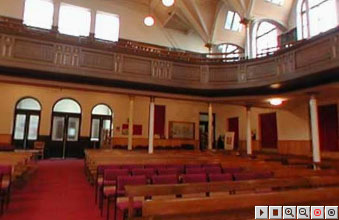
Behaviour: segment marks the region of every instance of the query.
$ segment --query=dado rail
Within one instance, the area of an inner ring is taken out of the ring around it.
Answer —
[[[249,94],[251,89],[257,94],[272,91],[271,84],[279,83],[289,89],[304,87],[308,86],[305,81],[300,79],[308,78],[307,83],[311,83],[316,77],[318,84],[338,79],[339,59],[339,32],[338,28],[308,40],[298,43],[292,47],[279,50],[273,55],[262,58],[226,63],[227,59],[211,58],[196,55],[183,57],[185,53],[165,52],[161,49],[153,48],[148,49],[140,46],[133,46],[129,43],[111,43],[99,42],[90,37],[74,37],[62,35],[56,32],[32,29],[10,19],[1,18],[0,27],[0,73],[12,76],[30,77],[53,80],[82,83],[142,90],[176,93],[199,96],[223,96]]]

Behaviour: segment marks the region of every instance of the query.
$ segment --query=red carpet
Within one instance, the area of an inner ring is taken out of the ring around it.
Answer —
[[[7,220],[100,220],[106,219],[100,216],[99,208],[94,204],[94,190],[86,180],[83,169],[83,160],[57,160],[53,161],[44,161],[38,163],[39,169],[22,189],[14,190],[9,208],[0,219]]]

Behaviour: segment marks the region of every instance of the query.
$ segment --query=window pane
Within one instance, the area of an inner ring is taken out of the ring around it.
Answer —
[[[60,7],[59,22],[59,32],[65,34],[76,36],[89,36],[90,31],[91,15],[90,10],[85,8],[69,5],[62,3]]]
[[[23,140],[24,138],[25,127],[26,119],[26,115],[22,114],[17,114],[16,117],[16,121],[14,135],[14,139],[17,140]]]
[[[106,119],[104,120],[103,121],[103,129],[106,130],[110,130],[111,128],[111,120]]]
[[[75,101],[70,99],[63,99],[59,101],[55,104],[55,105],[53,109],[54,112],[74,113],[76,113],[80,114],[81,112],[81,108],[79,104]]]
[[[52,2],[47,0],[26,0],[25,2],[24,15],[23,23],[29,26],[38,27],[40,28],[51,29],[53,23],[53,19],[54,7]]]
[[[63,117],[54,116],[53,119],[53,123],[52,136],[52,140],[55,141],[63,141],[64,134],[64,130],[65,118]]]
[[[225,24],[225,29],[226,29],[230,30],[232,25],[234,14],[234,12],[230,11],[228,11]]]
[[[29,125],[28,136],[28,140],[37,140],[38,138],[38,130],[39,120],[39,116],[37,115],[32,115],[30,116]]]
[[[68,123],[67,137],[67,141],[78,141],[79,124],[79,120],[81,120],[78,118],[70,117]]]
[[[39,102],[32,98],[27,98],[23,99],[17,104],[16,109],[33,110],[41,110],[41,106],[40,106]]]
[[[240,16],[236,13],[234,17],[233,25],[232,30],[235,31],[239,31],[241,30],[241,26],[240,22],[241,20]]]
[[[93,109],[92,114],[99,115],[108,115],[108,116],[112,115],[112,111],[111,110],[107,105],[102,104],[95,106]]]
[[[119,18],[117,15],[104,13],[102,12],[97,12],[96,19],[95,33],[95,37],[98,38],[105,40],[114,41],[118,41],[119,35]]]
[[[91,136],[91,141],[99,141],[100,125],[100,119],[93,119],[92,121]]]

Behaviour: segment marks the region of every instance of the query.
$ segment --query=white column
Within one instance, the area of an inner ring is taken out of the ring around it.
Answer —
[[[135,97],[131,96],[129,98],[129,119],[128,136],[128,150],[132,150],[133,142],[133,126],[134,122],[133,124],[134,108],[134,98]]]
[[[59,20],[60,2],[58,1],[54,1],[54,7],[53,22],[53,29],[57,31],[58,24]]]
[[[209,103],[208,110],[208,149],[211,150],[212,150],[213,144],[213,116],[212,103]]]
[[[318,120],[317,101],[315,97],[313,96],[312,95],[309,102],[310,106],[310,110],[311,128],[312,140],[313,158],[313,162],[315,163],[319,163],[321,162],[320,147],[319,139]]]
[[[252,143],[251,126],[251,109],[250,107],[246,107],[246,122],[247,120],[246,127],[246,139],[247,143],[246,145],[247,149],[247,153],[248,155],[252,155]]]
[[[151,154],[153,153],[153,148],[154,132],[154,107],[155,109],[154,97],[151,97],[150,103],[149,118],[149,144],[148,153]]]
[[[95,29],[96,19],[96,10],[93,10],[92,8],[91,13],[91,17],[90,32],[90,36],[91,34],[94,38]]]

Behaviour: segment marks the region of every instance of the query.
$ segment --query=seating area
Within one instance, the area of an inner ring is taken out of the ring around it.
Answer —
[[[99,208],[102,216],[108,219],[125,219],[137,216],[152,217],[164,214],[160,211],[156,214],[145,214],[144,209],[148,210],[148,204],[152,205],[169,200],[193,199],[197,200],[215,197],[224,197],[228,195],[241,195],[245,194],[274,192],[302,188],[327,187],[338,186],[339,180],[336,170],[332,169],[315,171],[304,167],[282,165],[281,163],[256,159],[243,158],[216,152],[203,153],[182,151],[179,156],[175,157],[176,153],[170,152],[162,152],[152,155],[145,154],[141,152],[101,151],[86,150],[85,170],[88,179],[94,186],[95,201]]]
[[[24,175],[27,174],[30,169],[32,169],[32,160],[33,155],[30,153],[5,152],[4,152],[0,152],[0,215],[4,214],[5,209],[9,206],[11,194],[11,189],[13,185],[23,180]]]

